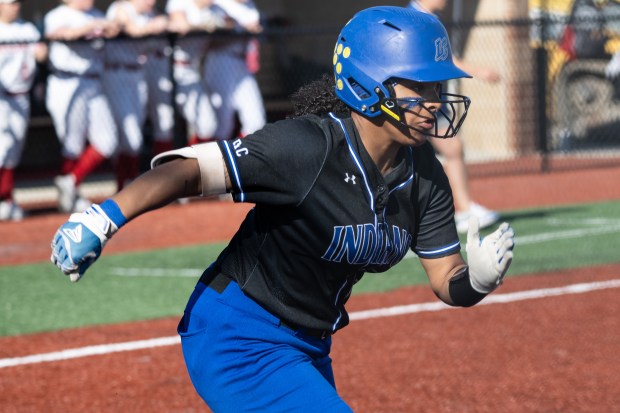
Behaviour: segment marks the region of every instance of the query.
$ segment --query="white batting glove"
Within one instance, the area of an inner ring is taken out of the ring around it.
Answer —
[[[514,232],[507,222],[502,223],[495,232],[481,239],[479,233],[479,222],[477,217],[471,217],[469,221],[469,225],[466,248],[467,253],[470,279],[473,289],[481,293],[486,294],[490,293],[500,285],[511,263],[513,257],[514,239]]]
[[[105,244],[118,229],[118,227],[103,210],[99,205],[94,204],[84,212],[72,214],[67,222],[61,226],[55,234],[51,244],[52,251],[51,260],[64,274],[69,276],[72,282],[78,282],[85,272],[99,257]]]
[[[606,66],[605,70],[605,74],[608,79],[613,79],[620,75],[620,50],[613,55],[613,56],[609,62]]]

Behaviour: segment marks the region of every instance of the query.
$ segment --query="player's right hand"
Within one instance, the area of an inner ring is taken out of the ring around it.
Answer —
[[[77,282],[85,272],[96,260],[100,255],[103,248],[107,242],[118,229],[116,225],[101,208],[99,205],[94,204],[83,213],[75,213],[70,216],[69,220],[59,228],[53,238],[51,245],[52,251],[51,260],[64,274],[69,276],[72,282]]]

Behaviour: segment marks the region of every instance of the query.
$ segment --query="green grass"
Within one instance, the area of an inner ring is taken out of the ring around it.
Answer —
[[[149,252],[108,255],[104,254],[79,283],[72,283],[48,262],[26,265],[0,267],[0,336],[15,335],[90,325],[149,319],[180,315],[197,279],[205,267],[215,259],[224,244],[210,244],[189,247],[154,250]],[[505,219],[511,223],[517,234],[514,260],[508,276],[512,277],[536,272],[619,262],[616,244],[620,230],[620,205],[617,201],[564,207],[522,210],[505,213]],[[416,257],[411,256],[385,274],[367,274],[356,287],[355,293],[391,290],[400,286],[426,283],[426,278]],[[119,272],[139,271],[142,275],[122,276]]]

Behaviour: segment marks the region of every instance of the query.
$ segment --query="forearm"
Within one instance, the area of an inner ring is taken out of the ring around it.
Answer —
[[[200,172],[196,159],[190,159],[178,158],[160,165],[142,175],[121,191],[112,197],[119,207],[126,218],[130,220],[144,213],[164,206],[175,200],[180,198],[200,195],[201,191]]]
[[[467,268],[467,264],[459,253],[436,259],[419,259],[426,272],[429,279],[432,290],[439,299],[449,305],[456,305],[450,292],[450,281],[463,270]]]

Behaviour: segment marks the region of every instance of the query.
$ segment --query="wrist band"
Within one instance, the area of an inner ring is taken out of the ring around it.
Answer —
[[[113,199],[108,199],[99,205],[101,209],[116,226],[119,230],[127,221],[126,217],[123,214],[118,205]]]
[[[449,293],[453,303],[458,306],[466,307],[470,307],[481,301],[487,294],[480,293],[473,288],[470,281],[469,269],[466,265],[449,280]]]

